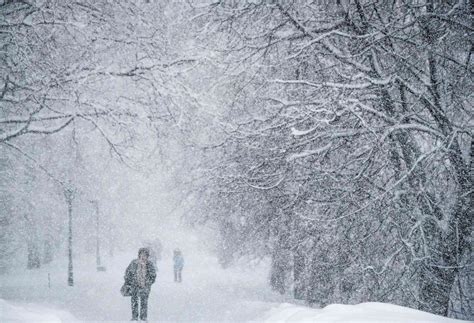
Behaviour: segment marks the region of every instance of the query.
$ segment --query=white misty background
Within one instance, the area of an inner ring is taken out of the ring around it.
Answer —
[[[159,237],[169,249],[175,233],[184,241],[192,227],[201,233],[195,244],[217,255],[220,266],[230,268],[240,259],[269,261],[268,282],[271,289],[308,305],[322,306],[333,303],[388,302],[454,318],[473,319],[473,111],[472,4],[468,1],[263,1],[0,1],[0,276],[19,269],[38,270],[52,262],[78,259],[96,253],[98,216],[100,244],[104,259],[138,248],[145,241]],[[68,269],[68,285],[74,285],[75,267]]]

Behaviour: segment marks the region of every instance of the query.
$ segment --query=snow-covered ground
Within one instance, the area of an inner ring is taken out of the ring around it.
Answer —
[[[17,304],[0,299],[0,322],[13,322],[17,321],[26,322],[54,322],[73,321],[78,320],[72,316],[69,312],[58,310],[53,309],[35,304]]]
[[[273,306],[272,302],[282,302],[282,298],[268,289],[265,279],[266,275],[264,266],[242,267],[226,270],[221,269],[214,257],[185,253],[186,265],[183,275],[183,283],[173,283],[172,263],[170,258],[166,257],[158,264],[159,271],[157,281],[153,286],[149,301],[149,319],[164,321],[248,321],[256,318]],[[77,259],[74,264],[75,287],[67,287],[67,262],[55,263],[36,270],[23,270],[0,277],[0,298],[4,299],[1,304],[0,321],[11,318],[16,309],[23,308],[32,315],[40,311],[30,304],[51,308],[45,314],[51,317],[64,317],[54,314],[57,310],[66,311],[79,320],[106,321],[129,320],[131,317],[130,298],[122,297],[119,292],[123,279],[123,273],[130,260],[134,258],[135,253],[125,253],[108,260],[106,272],[96,272],[94,256]],[[51,280],[50,287],[48,287],[48,273]]]
[[[340,322],[353,323],[376,322],[399,323],[409,323],[434,322],[432,323],[467,322],[465,321],[451,319],[412,309],[391,304],[377,303],[364,303],[356,305],[347,305],[335,304],[329,305],[322,309],[316,309],[284,303],[270,310],[265,318],[264,322]]]
[[[197,249],[183,249],[186,261],[182,284],[173,283],[171,257],[167,253],[158,265],[159,269],[157,281],[153,287],[149,302],[149,321],[194,322],[301,322],[306,321],[317,322],[457,322],[455,321],[414,310],[387,304],[367,303],[354,306],[348,305],[330,305],[322,309],[315,309],[287,303],[289,300],[271,291],[267,284],[267,266],[263,263],[252,265],[242,265],[225,270],[220,268],[215,258]],[[123,279],[123,272],[135,253],[121,253],[112,258],[103,259],[108,271],[96,272],[94,255],[74,259],[75,287],[67,286],[67,265],[65,261],[55,262],[36,270],[20,270],[0,277],[0,322],[19,321],[31,322],[90,321],[127,321],[131,318],[130,299],[121,296],[119,292]]]
[[[299,306],[292,304],[285,303],[276,306],[260,317],[249,320],[256,322],[260,321],[265,323],[276,322],[345,322],[349,323],[380,322],[402,323],[409,322],[417,323],[428,322],[438,323],[459,322],[463,321],[449,319],[423,312],[389,304],[375,303],[365,303],[353,306],[349,305],[341,305],[337,304],[328,306],[323,309],[316,309]],[[36,304],[27,304],[17,305],[0,299],[0,322],[65,322],[84,321],[72,316],[69,312],[40,306]],[[229,315],[226,320],[235,321],[233,315]],[[223,322],[223,320],[210,319],[212,321]],[[170,321],[165,318],[158,321]],[[181,318],[174,321],[185,321]],[[258,307],[258,302],[254,306]],[[187,320],[186,321],[193,322],[193,320]]]

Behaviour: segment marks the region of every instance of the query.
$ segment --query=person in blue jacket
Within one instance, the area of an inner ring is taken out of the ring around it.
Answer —
[[[177,282],[182,282],[182,270],[184,266],[184,259],[182,253],[179,249],[175,249],[174,252],[173,258],[174,268],[174,281]]]

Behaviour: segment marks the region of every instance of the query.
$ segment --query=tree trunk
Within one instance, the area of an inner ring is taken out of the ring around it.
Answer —
[[[53,259],[53,247],[50,236],[49,238],[48,236],[47,238],[44,242],[43,262],[45,264],[46,264],[50,263]]]
[[[30,241],[28,242],[27,253],[27,269],[31,269],[40,268],[41,264],[39,249],[37,245],[34,241]]]
[[[293,252],[293,269],[294,289],[293,294],[294,292],[294,298],[302,300],[305,298],[305,275],[304,277],[305,269],[305,257],[304,252],[298,249]]]
[[[473,203],[472,180],[474,164],[473,157],[474,141],[471,141],[471,150],[470,173],[465,169],[458,170],[456,173],[462,177],[458,179],[459,188],[457,200],[455,208],[449,222],[449,232],[446,234],[438,233],[439,245],[438,251],[431,260],[425,262],[424,267],[425,272],[422,278],[421,285],[421,297],[423,302],[419,308],[423,310],[433,312],[440,315],[448,316],[449,310],[449,302],[452,290],[462,264],[463,256],[468,255],[471,251],[470,238],[472,231],[473,207]],[[450,156],[452,161],[457,159],[460,163],[460,156],[457,158]],[[463,166],[458,164],[456,168],[464,168]]]
[[[68,208],[68,285],[70,286],[74,286],[73,271],[72,246],[72,209],[73,191],[70,189],[66,189],[65,192],[64,192]]]

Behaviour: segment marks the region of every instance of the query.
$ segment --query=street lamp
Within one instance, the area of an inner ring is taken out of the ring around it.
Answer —
[[[97,200],[93,200],[90,202],[94,205],[96,213],[96,263],[97,271],[105,271],[106,267],[101,265],[100,252],[100,220],[99,205]]]
[[[65,198],[68,206],[68,283],[69,287],[74,285],[73,272],[72,249],[72,203],[74,196],[74,190],[70,188],[66,188],[64,191]]]

